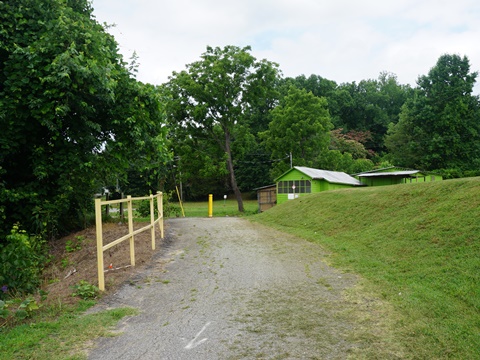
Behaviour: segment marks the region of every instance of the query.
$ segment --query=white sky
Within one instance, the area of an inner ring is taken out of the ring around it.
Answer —
[[[400,83],[414,86],[419,75],[425,75],[435,64],[440,55],[447,53],[465,55],[470,59],[471,71],[480,71],[480,1],[474,0],[235,0],[93,0],[94,14],[99,22],[117,25],[109,31],[115,36],[126,61],[136,50],[140,65],[137,80],[157,85],[167,81],[172,72],[185,69],[185,65],[198,60],[208,45],[213,47],[231,45],[252,47],[252,53],[258,60],[265,59],[278,63],[284,76],[294,77],[303,74],[307,76],[314,74],[341,83],[377,78],[382,70],[396,74]],[[478,84],[475,93],[480,93]]]

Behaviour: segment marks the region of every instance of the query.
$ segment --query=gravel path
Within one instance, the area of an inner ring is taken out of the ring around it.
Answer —
[[[139,276],[102,302],[96,309],[129,306],[140,309],[139,315],[125,319],[119,326],[120,336],[101,339],[89,354],[89,359],[143,359],[336,359],[355,358],[366,342],[377,341],[382,336],[364,325],[376,320],[366,320],[365,314],[373,312],[369,305],[359,304],[344,295],[355,286],[357,280],[353,275],[343,274],[325,264],[326,255],[319,246],[242,219],[225,217],[209,219],[203,218],[174,219],[166,221],[167,245],[156,255],[154,263]]]

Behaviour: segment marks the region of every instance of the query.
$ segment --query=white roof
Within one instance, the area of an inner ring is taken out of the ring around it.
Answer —
[[[366,173],[362,173],[357,175],[357,176],[362,177],[368,177],[395,176],[405,176],[412,175],[420,172],[418,171],[420,170],[410,170],[406,171],[386,172]]]
[[[314,179],[323,179],[331,183],[335,183],[353,185],[364,185],[360,181],[347,174],[343,172],[330,171],[311,168],[305,167],[295,166],[294,168],[308,176]]]

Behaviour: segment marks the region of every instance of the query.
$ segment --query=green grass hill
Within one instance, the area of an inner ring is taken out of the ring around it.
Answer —
[[[254,217],[256,221],[302,237],[319,244],[331,253],[331,263],[337,267],[360,275],[368,287],[380,297],[391,304],[399,315],[394,321],[398,338],[408,351],[411,358],[438,359],[480,359],[480,178],[469,178],[428,183],[351,189],[325,192],[302,197],[285,203]]]

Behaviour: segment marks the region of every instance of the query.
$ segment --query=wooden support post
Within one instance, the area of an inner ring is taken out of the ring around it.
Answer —
[[[108,217],[109,215],[109,207],[108,203],[105,207],[105,216]],[[109,199],[109,192],[106,192],[105,196],[105,200],[108,201]]]
[[[163,240],[164,236],[164,223],[163,204],[163,193],[161,192],[157,192],[157,203],[158,215],[161,219],[159,222],[159,226],[161,234],[161,237]]]
[[[128,223],[129,233],[133,235],[130,236],[130,249],[131,265],[135,267],[135,254],[133,228],[133,211],[132,200],[130,195],[127,196],[128,216]]]
[[[122,224],[124,221],[124,202],[121,202],[119,208],[120,213],[120,217]],[[123,191],[121,194],[120,192],[120,199],[123,199],[124,197]]]
[[[150,211],[151,231],[151,236],[152,250],[155,250],[155,228],[154,224],[155,220],[154,209],[154,197],[152,193],[150,196]]]
[[[98,277],[98,284],[99,290],[103,291],[105,290],[104,271],[103,245],[103,239],[102,220],[101,199],[95,199],[96,226],[97,250],[97,255]]]
[[[104,246],[103,241],[102,216],[102,205],[108,205],[100,199],[95,199],[96,226],[97,248],[98,280],[99,290],[103,291],[105,290],[104,267],[104,251],[125,241],[128,239],[130,243],[130,248],[131,266],[135,266],[134,228],[133,223],[133,200],[142,200],[149,199],[150,203],[151,224],[137,230],[137,233],[151,229],[152,250],[155,250],[155,222],[158,221],[161,234],[161,238],[164,238],[163,205],[163,193],[158,191],[157,195],[150,195],[150,197],[144,197],[133,199],[130,195],[122,202],[127,202],[128,220],[128,234],[111,242]],[[155,218],[154,207],[154,202],[156,198],[157,200],[158,219]]]

